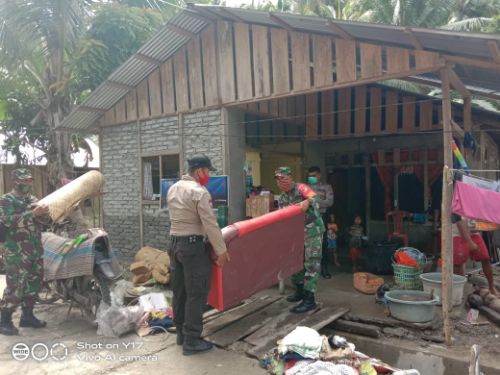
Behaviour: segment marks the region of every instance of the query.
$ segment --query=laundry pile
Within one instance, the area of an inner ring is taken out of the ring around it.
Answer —
[[[306,327],[299,326],[278,342],[278,346],[266,354],[260,362],[261,367],[267,369],[269,373],[276,375],[373,375],[383,374],[404,375],[419,375],[418,370],[399,370],[355,350],[355,346],[344,338],[336,335],[329,337],[319,334],[316,330]]]
[[[171,307],[166,310],[154,310],[145,312],[137,324],[136,331],[139,337],[143,337],[152,334],[162,333],[166,332],[166,329],[173,326],[173,312]]]
[[[134,274],[133,281],[134,285],[140,285],[154,279],[155,282],[162,284],[167,284],[170,280],[170,275],[169,270],[170,260],[168,255],[166,252],[147,246],[140,249],[135,255],[134,262],[130,266],[130,271]]]

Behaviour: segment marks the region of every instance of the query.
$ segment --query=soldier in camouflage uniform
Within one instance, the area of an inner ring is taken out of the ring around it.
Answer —
[[[322,238],[325,228],[319,211],[318,198],[316,194],[310,187],[305,184],[294,182],[290,167],[279,167],[275,172],[275,177],[277,185],[283,192],[278,198],[278,203],[280,208],[295,204],[300,205],[305,214],[305,235],[304,270],[292,276],[292,280],[296,287],[296,292],[286,299],[290,302],[296,302],[303,301],[290,311],[296,313],[303,313],[312,310],[316,308],[315,295],[316,288],[321,266],[322,250]]]
[[[0,334],[15,335],[19,332],[12,322],[12,315],[18,306],[22,305],[22,313],[20,323],[20,327],[27,327],[40,328],[46,326],[45,322],[37,319],[33,314],[33,308],[41,285],[43,274],[43,250],[41,242],[41,232],[34,218],[48,213],[48,207],[36,204],[37,199],[31,194],[33,179],[31,173],[28,169],[22,168],[12,171],[13,190],[0,198],[0,239],[3,243],[6,278],[7,287],[4,291],[3,298],[0,303],[1,320],[0,325]]]

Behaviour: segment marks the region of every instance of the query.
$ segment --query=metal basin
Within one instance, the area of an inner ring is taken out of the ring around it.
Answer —
[[[439,303],[439,298],[435,296],[432,300],[428,292],[407,290],[393,290],[385,293],[385,297],[389,302],[389,308],[392,316],[397,319],[408,322],[413,322],[417,323],[426,322],[433,320],[435,315],[435,306]]]

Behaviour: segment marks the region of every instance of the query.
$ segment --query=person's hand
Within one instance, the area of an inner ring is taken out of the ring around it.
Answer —
[[[37,217],[42,216],[48,213],[49,213],[49,207],[46,205],[37,205],[33,208],[32,212],[34,217]]]
[[[310,204],[309,200],[305,200],[297,204],[301,207],[302,212],[306,212],[310,205]]]
[[[228,253],[227,251],[222,254],[217,256],[215,260],[216,265],[221,268],[224,267],[225,263],[230,261],[230,258]]]

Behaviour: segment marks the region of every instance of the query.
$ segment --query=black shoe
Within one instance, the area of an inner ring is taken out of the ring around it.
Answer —
[[[315,301],[315,297],[314,293],[308,291],[304,291],[304,298],[301,303],[290,310],[293,313],[303,313],[316,309],[317,305]]]
[[[12,313],[13,313],[10,309],[4,308],[1,311],[0,330],[0,334],[11,336],[16,335],[18,335],[18,330],[14,325],[12,321]]]
[[[176,344],[179,345],[183,345],[184,341],[184,336],[181,331],[177,332],[176,337]]]
[[[42,328],[46,326],[46,322],[42,320],[40,320],[33,315],[33,307],[29,307],[31,308],[23,308],[22,310],[22,314],[20,320],[19,326],[21,327]]]
[[[322,264],[321,267],[321,273],[322,277],[326,279],[330,279],[331,278],[331,274],[330,274],[328,269],[328,265],[324,264]]]
[[[210,350],[213,348],[213,344],[201,339],[186,338],[184,341],[183,348],[183,355],[187,356],[202,353]]]
[[[301,301],[304,297],[304,284],[295,284],[296,288],[296,290],[294,294],[288,296],[286,299],[289,302],[297,302]]]

